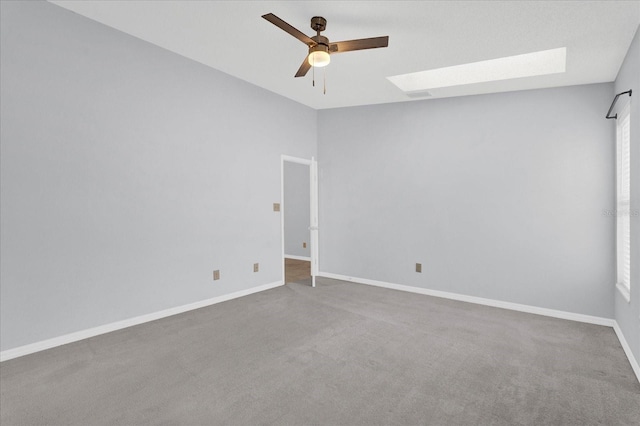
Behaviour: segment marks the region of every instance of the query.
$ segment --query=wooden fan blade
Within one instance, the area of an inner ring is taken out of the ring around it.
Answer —
[[[315,46],[317,43],[309,37],[297,29],[270,12],[269,14],[261,16],[266,20],[270,22],[288,33],[301,41],[309,46]]]
[[[300,77],[305,76],[311,67],[311,66],[308,61],[308,59],[306,56],[303,62],[297,72],[295,76],[296,77]]]
[[[329,49],[330,53],[340,53],[350,51],[378,48],[387,47],[389,36],[382,36],[384,37],[379,37],[342,41],[336,42],[330,44]]]

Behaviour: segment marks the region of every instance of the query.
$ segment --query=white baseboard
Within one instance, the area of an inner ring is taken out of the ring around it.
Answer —
[[[227,294],[204,300],[128,319],[60,336],[11,349],[0,352],[0,362],[59,346],[118,330],[193,310],[263,291],[283,285],[282,281],[278,281]]]
[[[635,358],[628,343],[625,338],[616,320],[614,322],[613,328],[629,361],[634,372],[639,382],[640,382],[640,366],[638,362]]]
[[[292,255],[285,254],[284,257],[284,258],[289,259],[299,260],[306,261],[311,261],[311,258],[306,256],[302,256]]]
[[[318,276],[334,279],[415,293],[472,303],[535,314],[586,323],[612,327],[616,334],[638,380],[640,383],[640,366],[638,362],[635,358],[617,322],[613,319],[586,315],[519,304],[452,293],[384,282],[369,279],[357,278],[332,273],[320,272]]]
[[[432,296],[495,307],[540,315],[611,327],[614,326],[615,320],[606,318],[587,315],[520,304],[453,293],[385,282],[368,279],[351,277],[332,273],[320,272],[318,276],[362,284],[364,284]]]

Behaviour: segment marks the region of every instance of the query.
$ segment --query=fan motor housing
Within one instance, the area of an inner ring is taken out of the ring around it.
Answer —
[[[329,39],[326,37],[319,35],[315,36],[313,36],[310,38],[314,41],[319,45],[329,46]]]
[[[310,37],[317,43],[315,46],[310,46],[309,49],[309,54],[316,51],[323,51],[327,53],[329,53],[329,39],[323,36],[312,36],[314,37]]]

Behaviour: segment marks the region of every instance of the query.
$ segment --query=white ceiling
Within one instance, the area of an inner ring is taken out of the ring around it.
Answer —
[[[640,0],[628,1],[166,1],[108,1],[50,1],[60,6],[159,46],[227,73],[316,109],[406,101],[413,100],[387,80],[389,76],[562,47],[567,47],[567,73],[435,89],[431,91],[434,98],[614,81],[640,21]],[[307,52],[306,45],[260,17],[270,11],[308,35],[314,34],[309,25],[311,16],[324,16],[328,22],[324,35],[333,41],[389,35],[389,48],[333,54],[331,63],[326,69],[327,94],[322,93],[322,69],[316,69],[316,87],[312,87],[312,71],[303,78],[293,78]]]

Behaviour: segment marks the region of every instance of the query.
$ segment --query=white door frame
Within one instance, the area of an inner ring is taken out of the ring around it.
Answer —
[[[285,276],[285,252],[284,217],[286,207],[284,200],[284,166],[285,162],[300,164],[309,166],[310,178],[310,219],[309,223],[312,287],[315,287],[315,279],[319,269],[318,254],[318,195],[317,164],[313,156],[310,160],[286,155],[281,155],[281,206],[280,210],[281,222],[281,248],[282,270],[282,282],[286,285]]]

